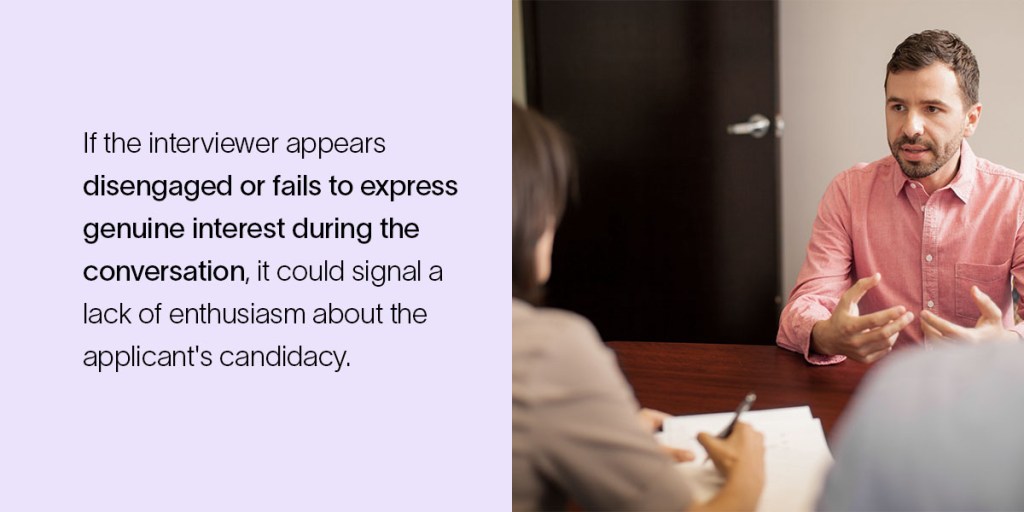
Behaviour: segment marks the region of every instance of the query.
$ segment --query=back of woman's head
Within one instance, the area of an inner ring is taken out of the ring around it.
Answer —
[[[512,108],[512,292],[514,297],[534,302],[538,299],[540,287],[538,276],[536,252],[537,243],[549,225],[557,225],[564,211],[572,174],[572,153],[566,136],[558,127],[538,113],[525,109],[513,103]]]

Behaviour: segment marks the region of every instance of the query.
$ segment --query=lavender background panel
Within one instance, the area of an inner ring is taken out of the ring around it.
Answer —
[[[164,6],[117,4],[8,6],[0,35],[4,71],[0,147],[3,174],[2,299],[0,510],[396,509],[419,506],[470,509],[503,507],[508,503],[509,239],[509,12],[507,3],[469,2],[292,2],[279,5],[184,3]],[[83,197],[80,183],[91,174],[177,178],[221,177],[230,173],[237,179],[308,174],[314,177],[457,179],[461,193],[453,198],[411,198],[391,203],[374,198],[217,198],[197,201]],[[335,260],[401,263],[417,259],[445,266],[445,282],[377,288],[356,283],[267,285],[105,284],[80,279],[85,263],[191,263],[203,259],[253,266],[257,258],[289,264]],[[429,308],[430,321],[424,326],[82,326],[82,302],[111,306],[123,301],[133,306],[214,304],[317,307],[329,302],[357,306],[396,302]],[[420,222],[422,235],[415,241],[309,241],[169,240],[81,242],[84,220],[190,220],[193,216],[236,220],[317,219],[374,220],[387,216]],[[381,156],[340,155],[317,161],[284,154],[266,157],[180,155],[176,156],[82,154],[82,131],[143,135],[154,132],[188,134],[384,136],[389,149]],[[337,374],[319,369],[148,368],[98,374],[80,364],[85,348],[125,348],[135,343],[148,348],[271,348],[279,344],[348,350],[352,366]]]

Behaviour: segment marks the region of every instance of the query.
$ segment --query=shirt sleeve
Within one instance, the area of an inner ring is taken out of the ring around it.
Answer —
[[[638,405],[610,350],[602,344],[592,326],[581,319],[573,318],[553,331],[560,334],[548,356],[533,365],[533,379],[537,384],[531,406],[531,437],[536,447],[537,467],[546,478],[554,482],[586,510],[682,510],[691,502],[689,492],[681,475],[638,420]]]
[[[845,356],[829,356],[813,353],[810,349],[811,330],[816,322],[829,319],[841,296],[852,284],[851,274],[853,255],[852,240],[849,229],[851,218],[847,172],[836,177],[829,186],[819,204],[818,212],[814,222],[805,260],[798,275],[797,282],[781,315],[777,341],[778,346],[803,354],[808,363],[821,365],[834,364],[845,360]]]

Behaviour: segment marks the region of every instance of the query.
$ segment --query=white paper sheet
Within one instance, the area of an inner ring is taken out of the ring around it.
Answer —
[[[757,510],[766,512],[796,512],[813,510],[826,473],[833,460],[826,441],[820,420],[812,417],[809,407],[799,407],[750,411],[742,415],[741,420],[748,423],[763,434],[765,442],[765,487]],[[659,440],[664,443],[693,451],[697,457],[695,462],[678,464],[678,468],[684,475],[697,501],[706,501],[716,493],[724,481],[711,462],[703,463],[707,453],[695,439],[699,432],[718,433],[732,421],[734,412],[675,417],[665,421]]]

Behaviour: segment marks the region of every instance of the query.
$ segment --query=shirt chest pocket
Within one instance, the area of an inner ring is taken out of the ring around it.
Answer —
[[[957,316],[969,319],[973,322],[979,318],[981,313],[970,291],[972,286],[976,286],[987,295],[1004,311],[1009,305],[1010,300],[1009,293],[1010,284],[1009,261],[1002,264],[993,265],[966,263],[956,263],[955,268],[955,311]]]

